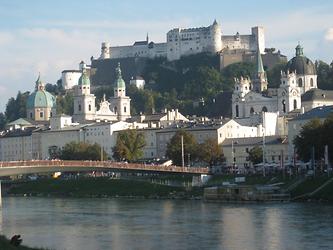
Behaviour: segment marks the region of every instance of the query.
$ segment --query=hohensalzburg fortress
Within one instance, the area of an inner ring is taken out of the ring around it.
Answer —
[[[213,53],[218,53],[224,50],[235,50],[239,49],[257,52],[259,48],[260,53],[264,53],[265,46],[264,27],[252,27],[250,35],[240,35],[238,32],[234,35],[223,35],[220,24],[215,19],[213,24],[207,27],[180,29],[182,28],[175,28],[169,31],[166,35],[166,43],[156,43],[149,41],[148,34],[145,41],[136,41],[133,45],[125,46],[119,46],[111,47],[110,43],[104,42],[102,44],[102,51],[99,59],[109,59],[135,57],[144,57],[148,58],[165,57],[170,61],[179,59],[183,56],[205,52]]]

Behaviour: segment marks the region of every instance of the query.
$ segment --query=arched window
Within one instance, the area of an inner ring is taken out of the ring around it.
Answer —
[[[284,114],[286,111],[286,105],[285,100],[282,100],[282,107]]]
[[[117,113],[117,106],[114,107],[114,112]]]
[[[296,98],[293,102],[293,105],[294,109],[297,109],[297,102]]]
[[[252,106],[250,109],[250,113],[251,115],[254,114],[254,108]]]
[[[127,109],[126,110],[126,106],[124,106],[124,113],[126,113]]]
[[[310,78],[310,86],[313,87],[314,85],[313,78]]]
[[[303,86],[302,78],[299,78],[298,82],[298,86],[301,87]]]
[[[91,111],[91,104],[88,105],[88,110]]]
[[[81,111],[81,105],[79,103],[78,107],[78,111]]]
[[[265,106],[262,108],[262,112],[268,112],[267,107]]]
[[[239,106],[237,104],[235,107],[236,115],[236,117],[239,117]]]

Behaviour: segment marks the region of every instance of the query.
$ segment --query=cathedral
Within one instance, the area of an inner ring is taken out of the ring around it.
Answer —
[[[316,68],[312,61],[303,54],[303,49],[299,44],[296,48],[296,55],[288,62],[284,71],[281,71],[280,86],[276,89],[269,89],[266,74],[264,70],[260,53],[257,53],[257,68],[256,73],[252,79],[245,77],[236,78],[234,89],[232,96],[232,118],[246,118],[262,112],[279,112],[279,115],[285,115],[294,110],[304,109],[306,111],[319,106],[333,105],[332,91],[328,91],[318,90],[317,85],[317,79]]]
[[[56,114],[56,98],[52,94],[45,90],[45,86],[43,82],[41,80],[39,75],[37,81],[36,79],[35,91],[29,95],[26,105],[27,114],[27,118],[36,121],[49,121],[49,120],[51,116]]]
[[[81,77],[79,79],[78,85],[74,89],[74,106],[73,121],[76,122],[83,123],[87,121],[105,120],[106,121],[123,121],[131,117],[130,112],[130,103],[131,99],[126,95],[126,87],[125,82],[122,77],[120,65],[119,62],[116,71],[116,79],[114,85],[114,96],[107,101],[104,94],[104,96],[99,105],[99,109],[97,109],[96,104],[96,99],[95,95],[91,93],[91,89],[90,80],[86,69],[83,69]]]

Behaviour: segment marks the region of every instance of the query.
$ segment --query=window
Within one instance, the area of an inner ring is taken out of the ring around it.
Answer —
[[[282,107],[284,114],[286,111],[286,107],[285,100],[282,100]]]
[[[127,109],[126,110],[126,106],[124,106],[124,113],[126,113]]]
[[[88,105],[88,110],[91,111],[91,104]]]
[[[313,87],[314,85],[313,78],[310,78],[310,86]]]
[[[235,106],[236,112],[236,117],[239,117],[239,106],[237,105]]]
[[[32,120],[33,116],[32,112],[30,112],[30,113],[30,117]]]
[[[265,105],[262,109],[262,112],[268,112],[267,106],[266,108]]]
[[[250,113],[251,115],[254,114],[254,108],[252,106],[250,109]]]
[[[43,118],[43,114],[44,116],[43,112],[40,112],[40,118]]]
[[[293,102],[293,105],[294,109],[297,109],[297,102],[296,98]]]
[[[302,78],[299,78],[298,82],[298,86],[301,87],[303,86]]]
[[[78,107],[78,111],[81,111],[81,105],[79,103]]]

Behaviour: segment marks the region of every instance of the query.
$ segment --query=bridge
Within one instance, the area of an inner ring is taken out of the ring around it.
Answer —
[[[132,163],[123,162],[105,161],[81,161],[75,160],[71,161],[55,160],[31,160],[27,161],[18,161],[0,162],[0,177],[7,176],[27,174],[41,173],[64,172],[110,171],[119,172],[119,171],[134,172],[161,173],[166,173],[194,175],[209,174],[209,169],[205,167],[196,168],[192,167],[169,166]]]
[[[209,168],[195,168],[174,166],[152,165],[122,162],[104,161],[73,161],[51,160],[31,160],[29,161],[18,161],[0,162],[0,177],[16,175],[31,174],[42,173],[65,172],[109,171],[116,172],[122,171],[131,172],[161,173],[181,174],[194,175],[209,174]],[[1,188],[1,180],[0,183],[0,209],[2,205]]]

